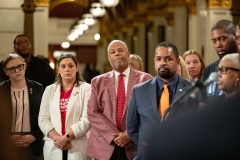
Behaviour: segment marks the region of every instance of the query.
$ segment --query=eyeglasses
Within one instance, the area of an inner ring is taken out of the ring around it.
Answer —
[[[11,73],[15,73],[16,72],[16,68],[17,69],[20,71],[24,69],[24,64],[19,64],[18,66],[14,67],[7,68],[5,69],[11,72]]]
[[[26,42],[20,42],[15,44],[19,47],[22,46],[27,46],[31,43],[28,41],[24,41]]]
[[[219,68],[217,67],[216,71],[218,72],[219,70],[221,74],[224,75],[226,74],[228,70],[240,71],[240,69],[233,68],[229,67],[223,67]]]

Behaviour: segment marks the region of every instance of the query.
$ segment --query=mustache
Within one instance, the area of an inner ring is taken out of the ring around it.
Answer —
[[[158,68],[158,72],[159,71],[162,69],[169,70],[166,66],[162,66]]]

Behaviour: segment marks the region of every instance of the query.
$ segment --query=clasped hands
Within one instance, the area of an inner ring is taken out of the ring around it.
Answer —
[[[131,140],[128,135],[127,132],[120,132],[118,133],[114,133],[113,136],[115,136],[114,140],[113,140],[115,144],[121,147],[124,147],[126,151],[127,150],[131,147],[132,143],[131,145]]]
[[[66,136],[64,135],[60,136],[57,136],[54,140],[54,145],[61,150],[67,150],[71,148],[71,146],[70,142]]]
[[[33,135],[29,135],[29,134],[27,135],[13,135],[11,136],[11,140],[12,144],[16,146],[16,147],[25,148],[29,146],[29,144],[30,144],[36,140],[34,136]]]

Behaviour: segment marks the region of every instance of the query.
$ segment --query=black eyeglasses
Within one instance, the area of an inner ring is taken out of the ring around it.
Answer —
[[[16,72],[16,68],[17,69],[20,71],[24,69],[24,64],[20,64],[15,67],[6,68],[6,70],[10,71],[11,73],[15,73]]]
[[[220,67],[222,68],[217,67],[216,69],[217,73],[219,70],[221,74],[224,75],[226,74],[228,70],[240,71],[240,69],[233,68],[229,67]]]

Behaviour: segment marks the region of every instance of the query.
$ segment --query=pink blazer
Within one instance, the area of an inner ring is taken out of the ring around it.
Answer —
[[[116,145],[112,142],[114,138],[113,133],[119,132],[116,123],[117,101],[116,94],[115,84],[115,80],[114,71],[109,72],[98,76],[92,80],[91,85],[92,88],[90,98],[88,102],[88,118],[91,125],[90,135],[87,150],[87,155],[98,160],[106,160],[110,159]],[[152,79],[151,75],[146,73],[137,71],[130,68],[130,73],[129,77],[128,86],[125,105],[124,110],[122,124],[122,131],[126,131],[126,115],[128,104],[132,91],[133,85],[143,82],[147,80]],[[128,159],[133,159],[136,154],[136,147],[132,141],[132,148],[126,151]]]

